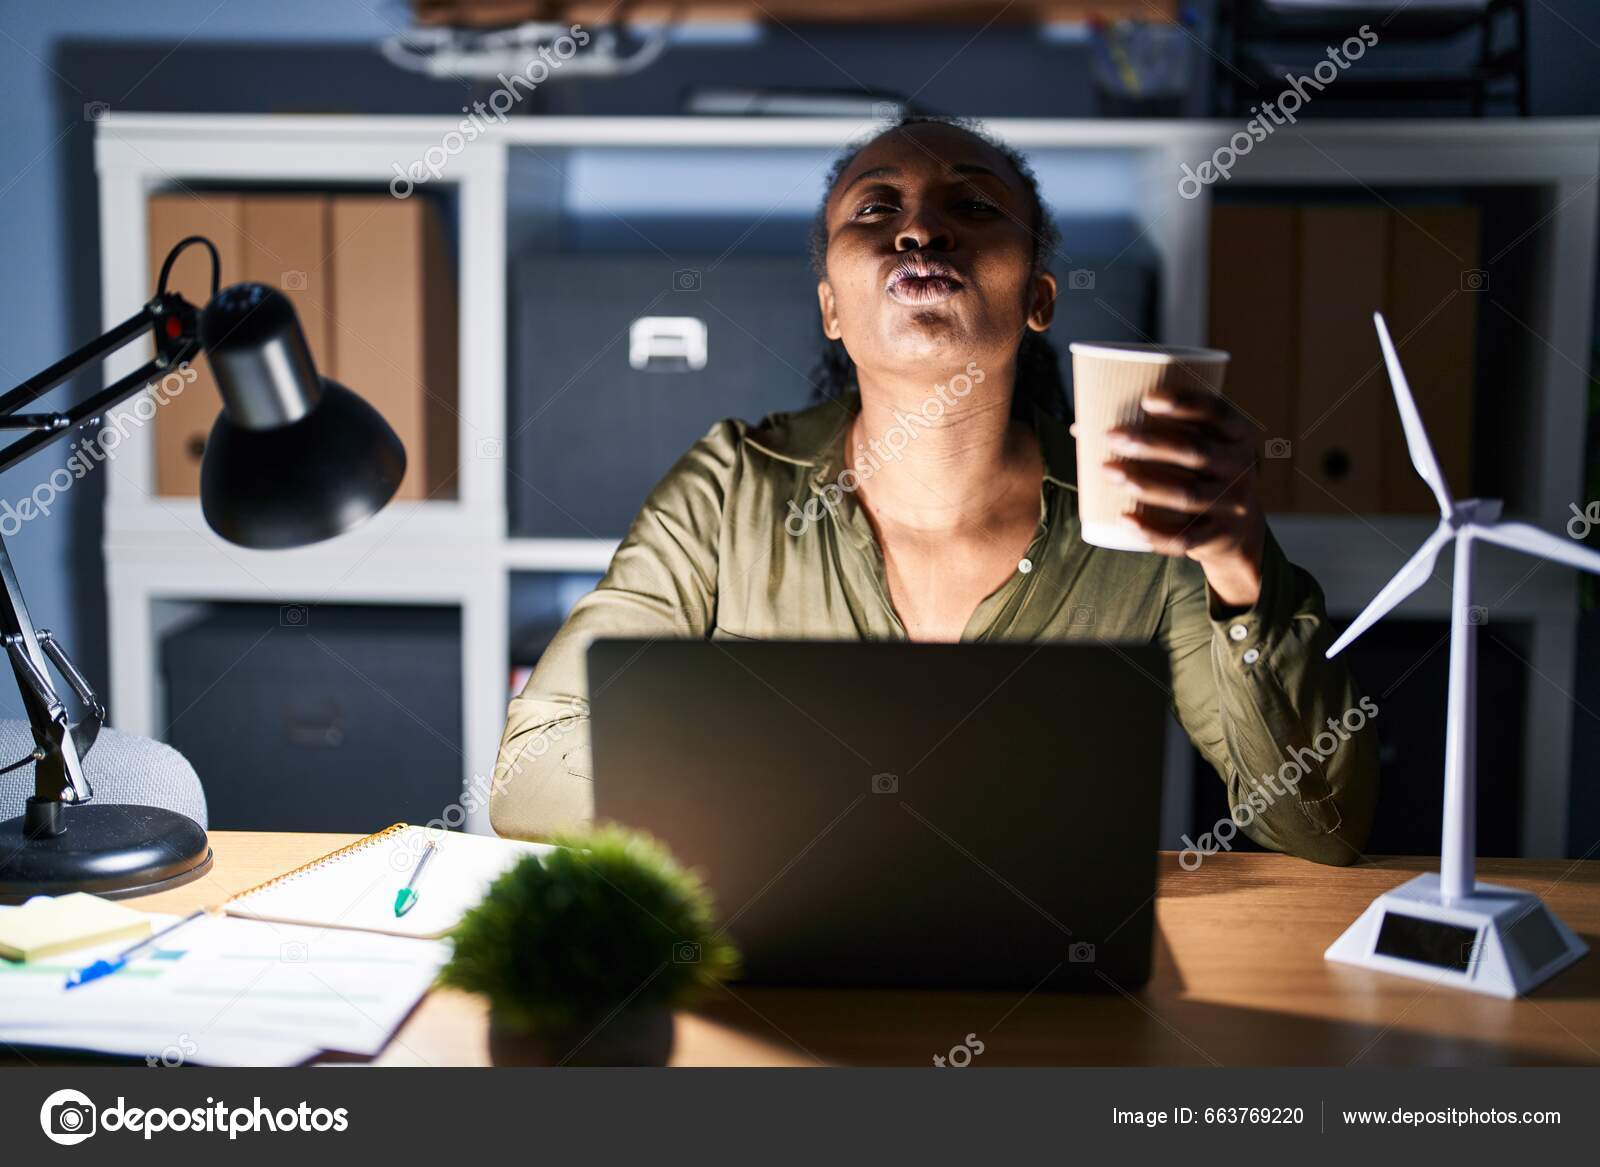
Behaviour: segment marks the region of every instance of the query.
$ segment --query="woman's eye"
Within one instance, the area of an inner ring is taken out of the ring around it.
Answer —
[[[996,213],[1000,210],[996,204],[986,199],[977,198],[964,201],[961,205],[966,209],[983,213]]]
[[[880,201],[866,203],[857,210],[856,217],[889,212],[893,212],[895,208],[891,205]]]

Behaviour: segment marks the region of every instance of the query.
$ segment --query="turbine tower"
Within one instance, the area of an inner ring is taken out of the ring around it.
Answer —
[[[1413,464],[1438,501],[1442,519],[1434,532],[1326,652],[1333,657],[1428,580],[1444,545],[1455,542],[1445,766],[1445,791],[1440,873],[1419,876],[1379,897],[1324,954],[1327,959],[1458,986],[1503,997],[1520,996],[1582,957],[1588,947],[1532,893],[1475,881],[1475,750],[1477,614],[1471,592],[1474,543],[1481,540],[1600,574],[1600,553],[1521,522],[1500,522],[1500,500],[1454,500],[1435,457],[1381,313],[1373,316]]]

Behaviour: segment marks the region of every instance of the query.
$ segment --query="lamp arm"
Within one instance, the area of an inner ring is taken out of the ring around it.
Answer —
[[[151,383],[199,353],[198,310],[178,293],[165,290],[165,268],[158,292],[141,310],[89,343],[0,396],[0,420],[5,428],[30,430],[0,450],[0,472],[12,468],[32,454],[123,401],[148,389]],[[4,540],[0,537],[0,637],[10,661],[33,733],[36,749],[22,762],[35,761],[35,795],[27,801],[27,834],[32,838],[59,834],[65,827],[59,811],[63,802],[85,803],[94,797],[81,760],[96,739],[105,718],[105,707],[51,633],[35,631]],[[18,414],[21,410],[88,366],[148,334],[153,335],[157,354],[139,368],[66,410],[43,414]],[[52,662],[86,707],[86,716],[74,724],[48,675]]]
[[[156,325],[157,364],[164,368],[173,367],[198,351],[197,326],[198,310],[179,293],[167,291],[167,283],[178,254],[192,244],[203,244],[209,251],[212,263],[211,294],[215,298],[219,281],[219,262],[215,247],[203,236],[190,236],[175,246],[166,258],[160,273],[156,294],[138,313],[113,327],[67,356],[0,396],[0,417],[10,417],[21,407],[39,398],[89,364],[117,351]]]
[[[91,684],[54,635],[49,629],[39,629],[37,635],[40,646],[47,657],[65,679],[85,708],[85,716],[77,722],[71,724],[72,735],[80,757],[91,749],[106,719],[106,708]]]
[[[81,349],[0,397],[0,419],[21,420],[30,432],[0,450],[0,473],[65,435],[69,430],[148,388],[150,383],[199,353],[196,308],[177,293],[164,293],[151,300],[140,312]],[[157,346],[157,355],[138,369],[68,409],[54,414],[17,416],[16,412],[68,379],[87,364],[121,348],[153,328]]]
[[[0,636],[10,661],[35,740],[35,796],[28,801],[31,815],[35,804],[58,804],[69,797],[72,802],[88,802],[94,795],[85,775],[77,742],[79,735],[48,676],[45,653],[30,618],[7,548],[0,538]],[[103,717],[103,709],[96,700],[90,712],[91,721]],[[97,723],[84,737],[91,745],[99,727]]]

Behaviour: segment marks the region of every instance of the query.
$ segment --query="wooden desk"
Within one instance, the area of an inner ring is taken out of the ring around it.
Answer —
[[[1196,872],[1183,872],[1172,854],[1163,857],[1158,899],[1156,965],[1150,984],[1136,995],[1079,995],[811,990],[731,987],[679,1022],[674,1065],[793,1065],[826,1063],[928,1066],[971,1033],[985,1044],[979,1065],[1252,1064],[1600,1064],[1600,862],[1484,861],[1480,877],[1535,890],[1597,951],[1525,1000],[1510,1002],[1324,962],[1322,952],[1377,894],[1436,864],[1431,858],[1390,860],[1338,870],[1276,855],[1218,854]],[[144,909],[182,913],[227,896],[350,841],[353,836],[219,832],[212,833],[216,864],[204,881],[131,902]],[[377,1062],[395,1065],[487,1065],[486,1010],[476,998],[440,990],[425,998]]]

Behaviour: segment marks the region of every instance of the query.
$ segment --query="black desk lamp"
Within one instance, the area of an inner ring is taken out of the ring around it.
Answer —
[[[226,540],[251,548],[280,549],[318,542],[348,530],[386,505],[398,487],[407,464],[402,444],[378,412],[351,391],[317,374],[294,308],[281,292],[250,282],[218,290],[220,260],[210,240],[194,235],[178,243],[163,263],[156,294],[137,315],[0,397],[0,429],[29,431],[0,452],[0,472],[135,394],[204,350],[211,363],[223,405],[206,445],[201,472],[201,506],[208,524]],[[0,774],[35,763],[35,792],[21,817],[0,822],[0,904],[36,895],[83,891],[114,898],[164,890],[203,876],[213,862],[206,834],[198,824],[175,812],[144,806],[95,804],[81,764],[105,719],[105,707],[49,631],[33,629],[8,551],[0,537],[0,634],[32,726],[35,750]],[[17,413],[80,369],[152,332],[157,355],[142,367],[62,413]],[[166,286],[178,253],[193,243],[207,247],[212,261],[212,298],[202,311]],[[85,708],[82,719],[72,722],[46,669],[53,662]]]

